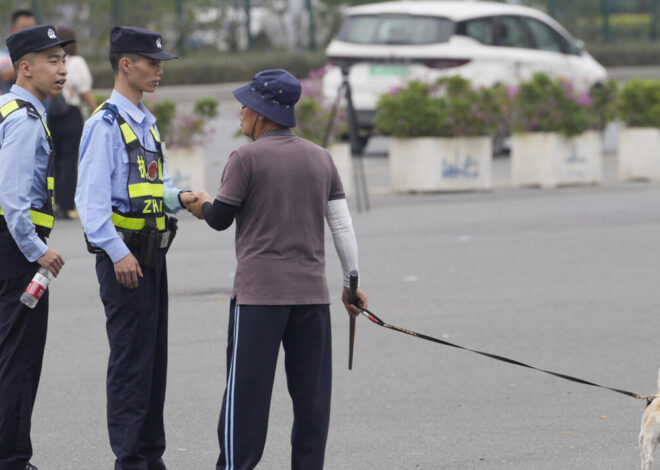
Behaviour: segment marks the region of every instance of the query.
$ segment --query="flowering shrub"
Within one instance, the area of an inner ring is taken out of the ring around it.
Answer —
[[[553,79],[542,73],[536,73],[530,81],[522,83],[519,87],[509,86],[501,89],[502,104],[507,123],[513,133],[530,132],[557,132],[568,136],[580,134],[588,129],[593,119],[591,114],[592,100],[591,95],[587,92],[578,93],[569,82],[559,79]]]
[[[327,71],[327,66],[320,69],[311,71],[305,79],[301,80],[301,97],[295,108],[297,125],[295,129],[296,135],[322,146],[332,115],[332,109],[334,105],[334,101],[327,100],[322,93],[322,79]],[[347,113],[345,107],[339,106],[329,136],[328,143],[341,139],[347,135]]]
[[[465,136],[483,136],[495,132],[499,125],[501,113],[497,95],[493,89],[473,89],[468,80],[456,76],[444,78],[433,84],[418,82],[411,82],[404,88],[394,89],[387,95],[382,96],[378,103],[374,123],[378,133],[399,137],[416,137],[427,136],[442,137]]]
[[[619,115],[626,123],[629,127],[660,127],[660,81],[656,80],[631,79],[623,87],[620,94]]]
[[[594,85],[590,90],[591,104],[589,110],[591,117],[589,128],[594,129],[603,130],[608,122],[612,121],[616,118],[617,112],[619,87],[617,80],[611,79],[604,83]]]
[[[157,125],[162,139],[170,148],[189,148],[203,143],[204,139],[210,135],[213,131],[208,128],[208,121],[217,116],[218,101],[210,98],[206,98],[195,103],[192,113],[183,112],[185,113],[176,114],[176,104],[171,101],[166,101],[148,104],[150,110],[157,120]]]

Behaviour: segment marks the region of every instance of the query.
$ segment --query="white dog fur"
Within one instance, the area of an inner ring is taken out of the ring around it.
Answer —
[[[642,470],[651,470],[651,466],[653,461],[653,452],[657,444],[660,444],[660,372],[659,370],[658,385],[658,393],[643,414],[640,434],[639,436],[642,464],[641,466]]]

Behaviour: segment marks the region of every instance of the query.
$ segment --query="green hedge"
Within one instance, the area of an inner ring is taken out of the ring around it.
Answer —
[[[325,57],[323,52],[285,53],[281,52],[271,53],[255,53],[228,54],[210,53],[204,56],[198,54],[193,56],[162,63],[164,71],[162,85],[202,84],[212,83],[235,82],[247,82],[258,72],[265,69],[282,68],[300,78],[306,77],[309,71],[321,68],[325,63]],[[93,77],[95,88],[111,88],[113,84],[113,75],[109,62],[89,63]]]

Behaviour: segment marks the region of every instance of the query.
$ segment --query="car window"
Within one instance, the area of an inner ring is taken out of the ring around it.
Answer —
[[[529,29],[537,49],[561,53],[565,51],[566,49],[564,44],[562,44],[561,39],[557,33],[547,25],[535,19],[529,18],[524,18],[523,20]]]
[[[382,44],[409,45],[447,42],[454,32],[454,23],[450,20],[444,18],[406,15],[356,15],[347,17],[338,36],[341,41],[363,44]]]
[[[482,18],[479,19],[468,21],[461,27],[462,33],[484,44],[490,45],[494,45],[494,22],[489,18]]]
[[[532,46],[525,30],[522,24],[518,18],[510,16],[501,16],[495,18],[494,36],[495,36],[494,44],[498,46],[524,48],[530,48]]]

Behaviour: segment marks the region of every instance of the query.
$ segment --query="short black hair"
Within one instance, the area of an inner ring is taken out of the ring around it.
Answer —
[[[134,62],[140,59],[140,55],[135,53],[109,53],[109,60],[113,71],[116,76],[119,70],[119,62],[122,57],[127,57]]]
[[[14,11],[11,16],[11,24],[14,25],[20,17],[29,17],[34,18],[36,17],[33,11],[28,9],[20,9],[15,11]]]

